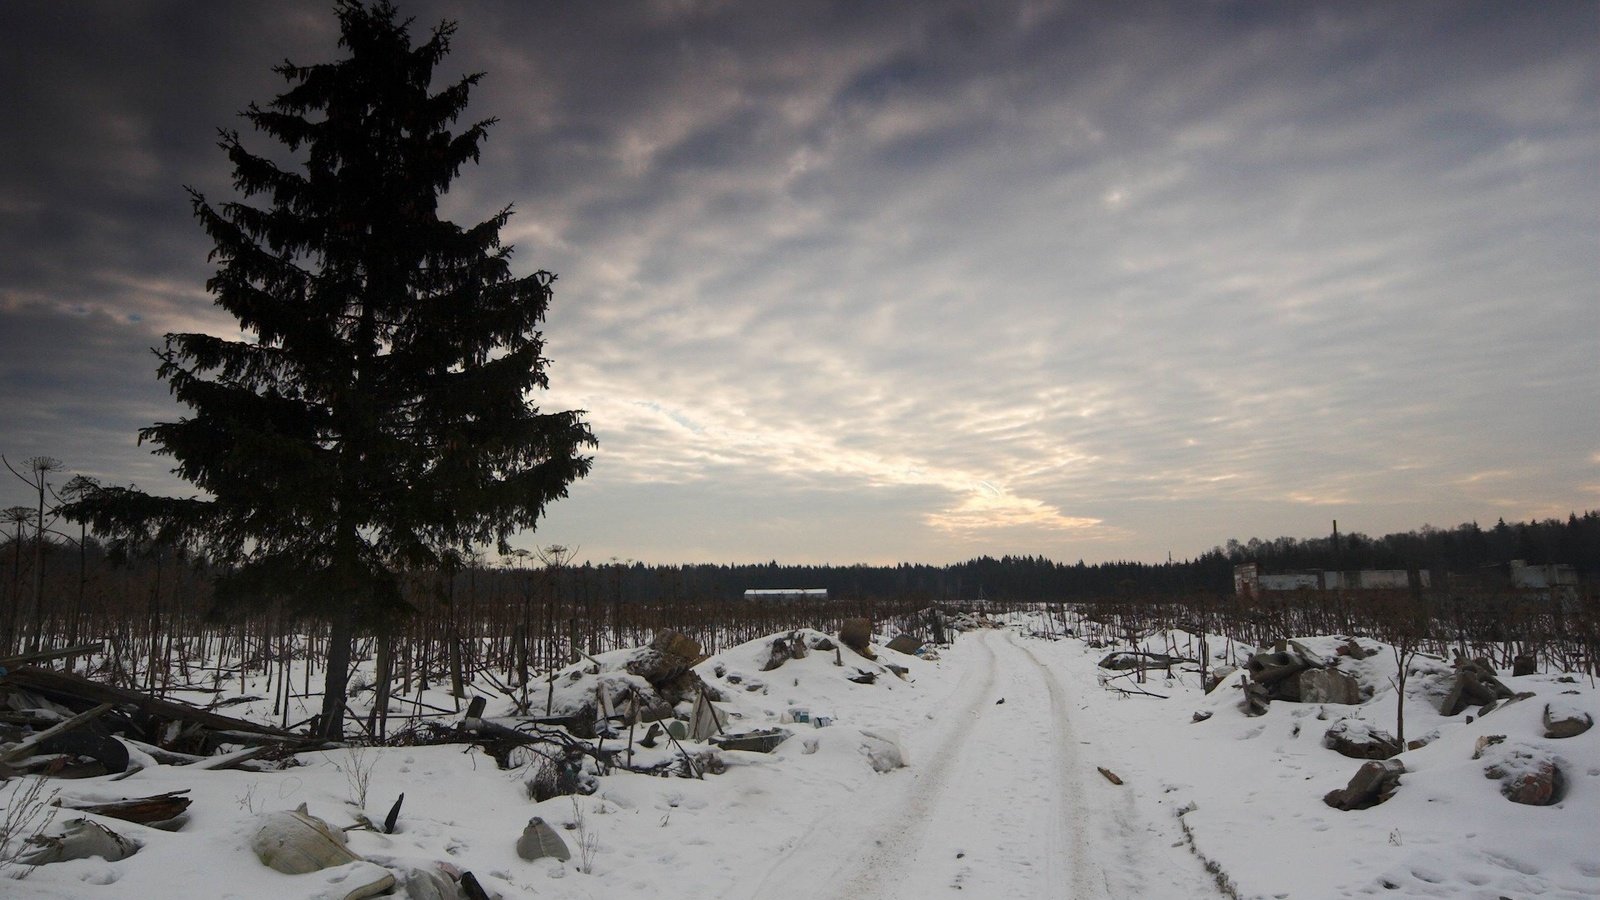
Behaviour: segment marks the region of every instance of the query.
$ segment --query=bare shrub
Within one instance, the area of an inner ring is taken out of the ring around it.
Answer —
[[[16,879],[25,878],[34,867],[21,863],[21,859],[26,853],[30,840],[38,835],[51,824],[58,810],[52,803],[59,791],[45,792],[45,777],[37,776],[27,779],[20,779],[14,782],[0,818],[0,875]]]

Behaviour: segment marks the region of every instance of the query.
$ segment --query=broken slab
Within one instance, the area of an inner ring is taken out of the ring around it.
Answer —
[[[1242,686],[1244,696],[1241,705],[1241,710],[1248,716],[1253,717],[1263,715],[1267,712],[1270,706],[1271,698],[1267,686],[1253,682],[1245,682]]]
[[[792,735],[788,730],[774,727],[736,734],[718,735],[709,738],[709,742],[725,750],[738,750],[761,753],[770,753]]]
[[[1383,760],[1391,758],[1401,753],[1403,748],[1395,737],[1360,720],[1345,718],[1334,723],[1324,735],[1323,746],[1349,758],[1372,760]]]
[[[1480,661],[1458,660],[1456,675],[1452,685],[1441,704],[1440,713],[1447,717],[1457,715],[1469,706],[1481,706],[1500,700],[1509,699],[1514,696],[1513,692],[1498,680],[1492,668]]]
[[[1362,701],[1360,683],[1353,677],[1336,669],[1312,668],[1297,673],[1299,702],[1310,703],[1328,703],[1350,705],[1359,705]]]
[[[1325,795],[1324,802],[1331,807],[1347,811],[1366,809],[1383,803],[1398,789],[1400,776],[1406,772],[1403,762],[1393,759],[1367,762],[1360,767],[1345,788],[1332,791]]]
[[[1220,665],[1208,670],[1202,681],[1202,686],[1205,693],[1209,694],[1232,675],[1239,671],[1239,667],[1232,665]]]
[[[909,634],[900,634],[888,642],[887,648],[903,654],[913,655],[923,646],[923,641]]]

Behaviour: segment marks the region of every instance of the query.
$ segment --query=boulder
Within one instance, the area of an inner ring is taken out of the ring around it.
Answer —
[[[1514,743],[1502,740],[1479,745],[1479,754],[1490,763],[1484,769],[1485,778],[1499,781],[1501,794],[1514,803],[1539,806],[1550,805],[1560,800],[1564,789],[1564,776],[1552,754],[1536,746],[1519,742]]]
[[[1508,800],[1519,804],[1541,806],[1551,805],[1560,799],[1563,786],[1562,772],[1553,760],[1545,759],[1537,762],[1529,769],[1502,781],[1501,792]]]
[[[664,629],[656,633],[649,646],[637,653],[624,665],[627,671],[641,677],[657,688],[679,681],[703,655],[701,645],[693,639],[679,632]]]
[[[1399,778],[1405,771],[1405,765],[1397,759],[1366,762],[1361,766],[1345,788],[1332,791],[1325,795],[1324,802],[1331,807],[1347,811],[1366,809],[1386,801],[1399,786]]]
[[[651,649],[692,662],[703,655],[702,647],[697,641],[679,632],[667,629],[657,632],[650,645]]]
[[[870,620],[865,618],[852,618],[844,621],[839,632],[839,638],[841,643],[854,650],[859,654],[868,658],[873,658],[870,646],[872,627]]]
[[[830,638],[825,635],[814,633],[806,636],[806,642],[810,649],[822,652],[831,651],[837,649],[834,643]]]
[[[1334,669],[1308,669],[1298,673],[1298,692],[1301,703],[1332,703],[1354,705],[1361,704],[1360,685],[1354,677]]]
[[[899,634],[887,644],[888,649],[905,654],[914,654],[921,647],[923,642],[919,639],[909,634]]]
[[[1391,735],[1360,720],[1346,718],[1335,722],[1324,735],[1323,746],[1350,758],[1372,760],[1386,760],[1403,752],[1399,741]]]
[[[793,639],[793,635],[789,637],[778,637],[773,639],[768,646],[768,658],[762,667],[762,671],[770,671],[775,670],[794,657],[793,650],[798,649],[804,654],[804,643]]]
[[[1525,653],[1517,655],[1513,661],[1513,676],[1517,677],[1537,674],[1537,655]]]
[[[532,817],[515,844],[518,857],[530,861],[548,857],[564,861],[571,859],[570,851],[557,831],[540,817]]]
[[[1588,731],[1594,724],[1592,716],[1571,706],[1546,704],[1543,714],[1543,722],[1546,738],[1561,739],[1574,737]]]

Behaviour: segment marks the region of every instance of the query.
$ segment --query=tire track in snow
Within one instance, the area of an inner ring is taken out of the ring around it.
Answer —
[[[1086,795],[1082,778],[1083,767],[1078,750],[1078,739],[1071,722],[1064,692],[1053,675],[1028,648],[1017,645],[1011,632],[1007,631],[1006,642],[1026,656],[1043,682],[1049,697],[1055,752],[1055,786],[1056,814],[1058,823],[1069,835],[1067,850],[1071,862],[1070,875],[1075,900],[1113,896],[1111,885],[1102,867],[1091,862],[1087,836],[1089,825],[1081,814],[1084,810],[1083,799]],[[1076,799],[1076,804],[1069,804],[1069,799]]]
[[[926,761],[912,756],[908,773],[915,780],[908,792],[895,773],[847,803],[818,817],[802,836],[774,863],[754,889],[739,887],[723,896],[730,898],[759,896],[763,898],[837,896],[863,900],[877,895],[861,892],[863,879],[872,883],[882,871],[884,862],[901,858],[925,830],[929,808],[945,789],[949,774],[988,708],[996,674],[996,659],[986,631],[975,642],[982,651],[981,673],[966,672],[955,693],[958,698],[956,711],[941,716],[944,732]],[[819,872],[833,887],[818,889]],[[840,877],[828,878],[830,872]]]
[[[1093,783],[1096,794],[1086,793],[1083,780],[1088,770],[1081,761],[1080,742],[1073,729],[1065,692],[1054,672],[1027,647],[1015,644],[1009,632],[1006,639],[1029,658],[1046,684],[1056,724],[1067,797],[1078,798],[1077,812],[1082,819],[1098,821],[1096,832],[1102,846],[1091,848],[1089,822],[1073,829],[1074,885],[1074,900],[1086,897],[1126,898],[1163,897],[1183,898],[1221,897],[1214,882],[1191,856],[1171,852],[1183,840],[1176,821],[1164,824],[1148,821],[1136,808],[1136,789],[1130,785],[1115,787]],[[1099,878],[1091,878],[1084,864],[1089,859],[1104,860],[1115,855],[1121,865],[1108,870],[1102,861],[1093,865]],[[1090,799],[1109,789],[1118,794],[1099,803]],[[1145,876],[1152,871],[1159,874],[1153,881]]]

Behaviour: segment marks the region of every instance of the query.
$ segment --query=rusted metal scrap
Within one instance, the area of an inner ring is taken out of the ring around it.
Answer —
[[[58,803],[64,808],[141,824],[149,824],[168,821],[183,813],[192,803],[191,798],[185,796],[189,791],[185,789],[146,797],[94,804]]]

